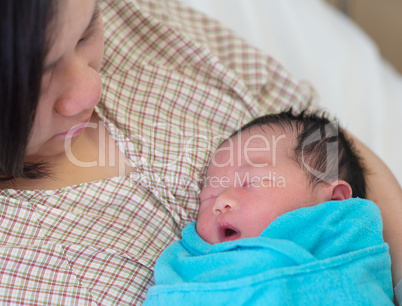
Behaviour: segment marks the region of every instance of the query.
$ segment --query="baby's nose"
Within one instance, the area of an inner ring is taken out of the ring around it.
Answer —
[[[216,215],[235,209],[238,207],[237,199],[236,198],[233,194],[228,191],[226,191],[222,193],[216,198],[213,208],[213,213]]]

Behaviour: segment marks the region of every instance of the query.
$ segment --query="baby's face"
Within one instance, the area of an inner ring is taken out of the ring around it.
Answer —
[[[277,129],[254,127],[239,134],[226,141],[215,154],[208,169],[204,187],[201,193],[201,203],[197,223],[197,233],[206,241],[212,244],[244,238],[257,237],[275,219],[284,213],[298,208],[315,205],[321,202],[319,197],[308,182],[307,175],[292,158],[293,135]]]

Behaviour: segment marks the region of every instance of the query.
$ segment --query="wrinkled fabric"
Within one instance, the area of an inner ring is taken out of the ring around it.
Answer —
[[[396,304],[398,305],[402,305],[402,280],[400,280],[395,288]]]
[[[47,305],[132,305],[141,303],[145,298],[148,287],[153,284],[153,270],[156,259],[169,244],[180,237],[181,230],[196,217],[199,203],[198,196],[204,167],[221,139],[228,136],[243,123],[263,113],[273,112],[292,106],[296,109],[307,107],[314,99],[314,94],[308,86],[297,82],[274,60],[248,45],[215,22],[171,0],[100,0],[105,36],[105,55],[101,71],[103,90],[101,100],[95,110],[120,150],[134,170],[130,175],[89,182],[56,190],[0,190],[0,304]],[[103,160],[95,160],[101,166]]]
[[[379,209],[373,202],[360,199],[350,199],[343,201],[332,201],[286,213],[275,220],[265,229],[259,237],[236,240],[212,245],[206,242],[197,234],[195,223],[189,224],[183,231],[182,240],[174,243],[166,249],[156,263],[155,270],[156,285],[149,290],[145,305],[229,305],[321,305],[325,304],[354,305],[392,305],[393,293],[388,246],[382,239],[382,221]]]

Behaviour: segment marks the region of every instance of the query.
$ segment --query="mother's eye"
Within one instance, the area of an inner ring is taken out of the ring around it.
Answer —
[[[92,33],[89,33],[83,36],[78,42],[78,44],[82,44],[85,43],[95,36],[96,33],[94,32],[96,31],[92,31]]]

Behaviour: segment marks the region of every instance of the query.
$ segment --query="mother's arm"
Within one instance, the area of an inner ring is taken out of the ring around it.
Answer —
[[[391,268],[394,286],[402,279],[402,189],[398,182],[386,165],[369,149],[362,143],[352,136],[351,137],[355,143],[356,149],[358,149],[368,171],[366,176],[367,186],[367,198],[375,202],[381,210],[384,226],[383,234],[385,240],[389,245],[392,264]]]

